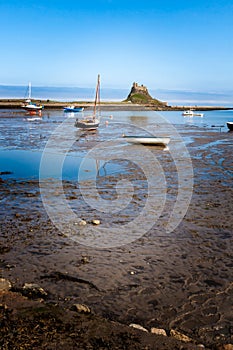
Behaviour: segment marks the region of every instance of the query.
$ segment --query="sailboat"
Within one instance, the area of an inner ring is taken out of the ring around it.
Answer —
[[[98,75],[96,89],[94,107],[93,114],[90,116],[88,116],[80,120],[76,118],[75,127],[83,129],[92,130],[94,130],[98,128],[100,121],[99,119],[100,115],[97,119],[97,111],[99,115],[100,114],[100,75]]]
[[[38,105],[34,103],[32,103],[31,98],[31,82],[29,82],[28,89],[28,97],[25,102],[22,106],[22,108],[30,112],[31,113],[35,112],[40,111],[44,108],[43,107],[42,105]]]
[[[188,117],[198,116],[202,117],[205,115],[202,113],[198,113],[194,112],[194,110],[192,109],[190,109],[185,111],[181,114],[184,116],[190,116]]]

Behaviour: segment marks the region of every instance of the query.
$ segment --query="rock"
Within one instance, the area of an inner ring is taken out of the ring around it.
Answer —
[[[88,223],[84,220],[80,220],[78,223],[79,226],[84,226]]]
[[[78,197],[75,195],[70,195],[68,198],[68,200],[76,200]]]
[[[10,282],[11,281],[6,280],[8,279],[0,278],[0,291],[8,291],[10,290],[12,286]]]
[[[170,333],[170,337],[171,336],[177,339],[178,340],[185,342],[191,342],[192,340],[192,339],[185,335],[175,330],[171,329]]]
[[[91,311],[89,307],[84,304],[74,304],[72,308],[74,310],[81,313],[91,313]]]
[[[40,297],[47,296],[47,292],[37,284],[29,283],[25,283],[23,287],[24,294],[28,295],[29,296]]]
[[[132,324],[129,325],[129,327],[132,327],[140,330],[146,332],[148,332],[148,330],[140,325],[132,323]]]
[[[84,264],[89,263],[89,258],[87,256],[83,256],[81,259],[81,263]]]
[[[151,333],[158,335],[160,335],[167,336],[166,331],[164,329],[152,327],[151,329]]]
[[[233,350],[233,344],[224,344],[226,345],[222,345],[217,348],[217,350]]]
[[[95,225],[99,225],[100,224],[100,220],[96,219],[92,220],[92,223]]]

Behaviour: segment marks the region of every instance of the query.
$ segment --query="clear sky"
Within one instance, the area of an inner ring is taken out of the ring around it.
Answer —
[[[139,0],[0,0],[0,84],[26,85],[30,80],[33,85],[93,87],[96,82],[97,74],[100,73],[102,86],[128,89],[134,81],[147,86],[150,89],[173,89],[209,91],[232,90],[233,84],[233,0],[228,0]]]

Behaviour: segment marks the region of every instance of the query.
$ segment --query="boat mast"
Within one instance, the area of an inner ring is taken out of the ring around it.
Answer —
[[[100,75],[98,74],[96,89],[96,93],[95,98],[94,108],[93,119],[95,120],[96,114],[96,110],[97,102],[99,106],[100,104],[100,95],[99,91],[100,83]]]
[[[31,82],[29,82],[29,84],[28,91],[29,89],[28,94],[28,99],[31,99]]]

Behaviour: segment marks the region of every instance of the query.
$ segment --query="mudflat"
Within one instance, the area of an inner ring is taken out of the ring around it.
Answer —
[[[191,126],[184,134],[190,140],[187,145],[192,163],[194,178],[192,197],[185,216],[178,226],[171,232],[167,233],[163,229],[167,222],[171,208],[175,203],[178,189],[174,163],[167,152],[156,153],[167,177],[166,204],[159,218],[143,236],[131,242],[115,247],[101,248],[84,245],[59,230],[50,219],[43,205],[38,180],[12,179],[2,175],[0,185],[1,209],[0,262],[2,278],[11,282],[10,290],[1,293],[1,314],[3,322],[0,344],[2,349],[160,349],[198,349],[198,343],[209,349],[223,349],[233,343],[232,301],[233,297],[233,258],[232,254],[233,232],[232,187],[232,133],[223,133]],[[80,225],[77,229],[81,236],[84,229],[88,233],[88,227],[93,227],[93,219],[100,220],[98,227],[105,225],[111,233],[111,226],[119,225],[123,226],[135,217],[145,202],[144,176],[140,169],[133,173],[126,172],[125,178],[131,182],[138,179],[140,186],[134,185],[136,191],[130,207],[123,214],[101,215],[88,206],[84,200],[77,181],[63,181],[63,190],[70,207],[86,222],[85,228]],[[99,180],[98,187],[100,195],[106,200],[115,195],[116,177],[111,174]],[[172,336],[174,330],[190,338],[188,342],[178,340]],[[150,334],[151,328],[163,328],[168,336]],[[77,304],[85,304],[91,311],[77,312],[73,307]],[[128,327],[131,323],[143,326],[148,333]],[[39,291],[25,289],[26,283],[39,285]],[[52,198],[56,198],[56,182],[51,181]]]

